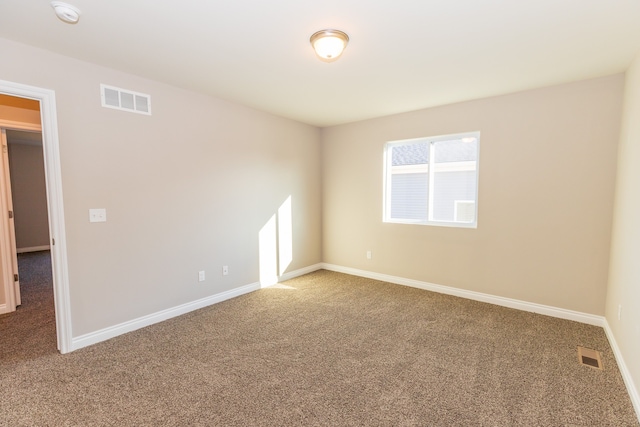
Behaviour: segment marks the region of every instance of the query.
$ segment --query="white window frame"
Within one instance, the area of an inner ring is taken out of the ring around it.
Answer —
[[[430,225],[437,226],[467,228],[477,228],[478,216],[478,195],[480,148],[480,131],[462,133],[394,141],[387,142],[384,147],[383,188],[383,222],[388,223]],[[433,220],[434,204],[434,187],[435,183],[434,174],[439,171],[467,171],[474,170],[474,165],[476,174],[476,200],[465,200],[465,202],[475,202],[475,213],[473,222],[451,221]],[[428,216],[427,220],[400,219],[391,217],[391,181],[394,171],[401,171],[405,173],[429,173],[429,185]],[[477,156],[475,161],[453,162],[437,165],[431,168],[429,167],[435,159],[435,142],[454,140],[464,138],[475,138],[477,142]],[[391,148],[396,146],[415,144],[426,142],[430,143],[429,164],[392,166]]]

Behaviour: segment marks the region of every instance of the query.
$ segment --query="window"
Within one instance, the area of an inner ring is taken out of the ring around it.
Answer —
[[[468,133],[390,142],[385,145],[385,175],[384,222],[423,224],[475,228],[477,224],[477,207],[479,132]]]

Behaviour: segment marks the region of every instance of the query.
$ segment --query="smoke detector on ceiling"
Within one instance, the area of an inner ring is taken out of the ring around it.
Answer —
[[[53,7],[57,17],[65,23],[74,24],[78,22],[81,12],[76,7],[66,3],[58,1],[52,1],[51,6]]]

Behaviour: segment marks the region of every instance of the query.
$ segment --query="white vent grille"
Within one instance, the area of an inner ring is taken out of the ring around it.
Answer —
[[[150,95],[149,95],[102,84],[100,84],[101,94],[102,106],[109,108],[149,115],[151,115],[151,108]]]

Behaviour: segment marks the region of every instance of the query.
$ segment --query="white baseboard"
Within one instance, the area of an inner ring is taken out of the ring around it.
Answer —
[[[6,304],[0,304],[0,314],[5,314],[7,309],[7,308]]]
[[[24,253],[41,251],[50,250],[50,246],[48,245],[45,245],[41,246],[27,247],[21,248],[17,248],[17,253]]]
[[[154,313],[77,337],[73,337],[70,351],[72,351],[113,338],[126,333],[199,309],[248,293],[261,289],[260,283],[253,283],[194,301]],[[280,277],[280,281],[285,281],[323,268],[321,263],[286,273]]]
[[[603,328],[608,339],[616,359],[620,371],[634,408],[639,421],[640,421],[640,392],[636,386],[621,352],[614,335],[606,319],[605,319]]]
[[[285,273],[279,277],[279,282],[280,282],[292,279],[324,268],[322,263],[318,263],[304,268],[289,272]]]
[[[72,351],[113,338],[120,335],[193,311],[202,308],[260,289],[259,283],[253,283],[194,301],[125,322],[77,337],[73,337],[70,351]]]
[[[605,321],[604,317],[565,309],[508,298],[472,291],[394,276],[323,263],[323,269],[369,278],[376,280],[412,287],[473,300],[521,310],[579,322],[602,327]]]

